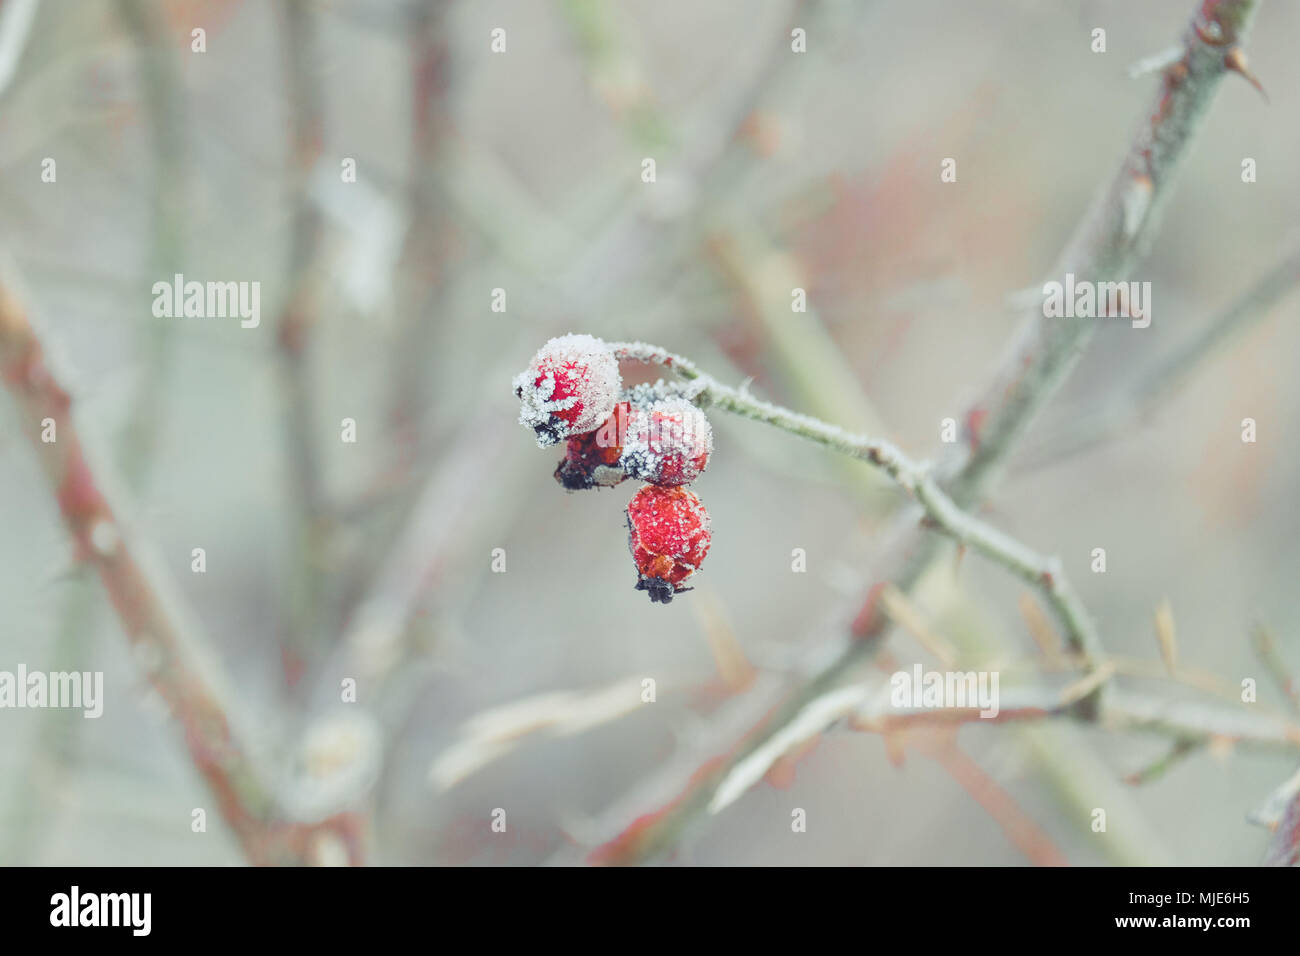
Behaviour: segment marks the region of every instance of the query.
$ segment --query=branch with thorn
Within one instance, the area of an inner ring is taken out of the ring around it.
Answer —
[[[1152,106],[1140,122],[1127,153],[1108,189],[1097,198],[1059,258],[1052,274],[1072,273],[1092,281],[1116,281],[1125,276],[1151,241],[1178,170],[1203,122],[1221,80],[1234,66],[1224,53],[1243,43],[1257,6],[1256,0],[1202,0],[1184,34],[1181,58],[1164,72]],[[809,651],[807,674],[724,754],[695,767],[670,801],[640,811],[634,823],[624,825],[597,854],[602,861],[629,863],[660,855],[709,815],[714,796],[736,768],[756,752],[782,739],[789,724],[879,651],[887,636],[889,620],[879,605],[879,594],[890,584],[904,593],[914,587],[938,556],[937,537],[919,533],[915,513],[903,517],[884,559],[884,570],[871,585],[865,603],[849,629],[849,636]],[[941,459],[935,474],[938,485],[957,508],[969,508],[986,496],[1030,425],[1061,386],[1096,332],[1097,324],[1046,321],[1039,307],[1027,308],[1021,328],[998,369],[962,420],[968,423],[967,440]],[[1080,714],[1097,714],[1105,703],[1100,685]],[[666,790],[664,781],[652,781],[651,791]]]
[[[267,776],[238,735],[229,708],[196,637],[182,629],[145,564],[134,556],[124,529],[96,478],[71,415],[72,400],[46,364],[41,344],[21,305],[6,286],[0,285],[0,378],[15,401],[72,541],[77,559],[94,567],[115,612],[135,661],[181,727],[188,753],[249,861],[257,865],[319,863],[321,853],[355,863],[361,859],[361,822],[354,813],[342,813],[309,824],[284,818]],[[55,423],[55,441],[42,441],[40,424],[48,419]]]

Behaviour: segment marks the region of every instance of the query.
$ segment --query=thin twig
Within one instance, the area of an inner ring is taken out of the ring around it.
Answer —
[[[411,83],[412,90],[410,180],[408,187],[410,218],[400,259],[399,310],[400,326],[393,340],[395,372],[392,378],[390,413],[400,465],[411,469],[417,450],[415,446],[428,416],[422,391],[426,372],[424,359],[436,346],[436,335],[441,326],[434,319],[440,292],[446,281],[454,224],[446,198],[437,189],[444,174],[448,143],[454,128],[450,101],[451,61],[446,20],[450,6],[449,0],[427,0],[416,9],[410,31]]]
[[[1160,778],[1174,766],[1199,751],[1204,745],[1203,741],[1184,739],[1177,741],[1157,759],[1126,776],[1124,781],[1135,786],[1143,785]]]
[[[892,619],[909,633],[947,668],[955,668],[959,661],[959,654],[950,641],[930,627],[924,616],[912,601],[905,595],[892,586],[887,586],[882,591],[880,597],[882,606]]]
[[[135,45],[141,95],[149,121],[154,160],[152,249],[147,267],[154,277],[172,278],[184,260],[184,234],[189,171],[184,80],[177,66],[161,8],[146,0],[119,0],[117,10]],[[143,370],[133,398],[133,407],[119,457],[121,469],[130,485],[139,485],[163,427],[162,415],[168,404],[158,399],[168,383],[168,359],[174,335],[172,322],[152,322],[144,325]]]
[[[1270,630],[1264,624],[1259,624],[1251,632],[1251,646],[1256,655],[1280,690],[1291,713],[1300,715],[1300,689],[1291,670],[1280,656]]]
[[[1113,665],[1116,676],[1158,681],[1179,685],[1245,706],[1256,707],[1240,703],[1238,687],[1209,671],[1181,666],[1171,673],[1163,662],[1112,654],[1107,657],[1107,663]],[[1059,655],[1050,659],[1007,663],[1000,668],[1003,672],[1040,671],[1047,673],[1060,673],[1064,671],[1080,671],[1088,669],[1087,663],[1074,655]]]
[[[1093,717],[1070,707],[1071,694],[1065,689],[1043,685],[1008,688],[1001,692],[997,717],[980,717],[980,708],[909,709],[878,706],[874,710],[864,707],[854,717],[853,728],[881,733],[911,725],[1018,722],[1060,717],[1084,723],[1094,723],[1117,731],[1138,732],[1206,745],[1213,737],[1221,737],[1254,749],[1281,752],[1300,750],[1300,724],[1266,713],[1234,709],[1215,702],[1188,701],[1112,688],[1105,711]]]
[[[985,811],[999,826],[1012,844],[1035,866],[1065,866],[1069,863],[1064,854],[1051,839],[1025,812],[1008,792],[972,758],[958,747],[953,738],[944,737],[929,746],[930,755]]]
[[[1132,389],[1095,406],[1067,411],[1060,417],[1070,425],[1053,433],[1038,447],[1027,453],[1020,468],[1026,470],[1055,465],[1084,452],[1150,419],[1208,361],[1214,358],[1224,344],[1267,316],[1276,305],[1292,294],[1300,283],[1300,247],[1288,253],[1221,312],[1215,315],[1199,333],[1146,373]]]
[[[323,281],[321,217],[310,196],[310,177],[323,145],[324,109],[315,74],[315,18],[306,0],[290,0],[285,7],[284,33],[287,95],[289,105],[293,220],[288,271],[289,295],[280,319],[277,342],[282,363],[285,410],[285,439],[293,485],[289,496],[296,557],[289,601],[289,627],[283,650],[286,679],[293,687],[310,657],[311,644],[320,640],[325,598],[321,562],[326,551],[329,518],[315,425],[316,390],[308,348],[310,331],[318,319]]]
[[[481,416],[470,420],[445,443],[446,453],[421,487],[412,508],[405,516],[400,535],[390,543],[387,557],[378,565],[336,649],[324,669],[326,674],[313,683],[336,695],[337,678],[348,677],[355,679],[367,698],[379,698],[382,683],[401,662],[406,651],[405,638],[438,563],[445,558],[456,523],[473,509],[469,506],[481,492],[499,458],[506,432],[496,416]]]

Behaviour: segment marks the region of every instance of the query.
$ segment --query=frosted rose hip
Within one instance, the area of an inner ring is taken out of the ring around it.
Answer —
[[[694,481],[707,466],[713,445],[711,426],[702,410],[683,398],[675,397],[657,401],[646,407],[633,408],[629,418],[627,433],[619,463],[627,475],[658,485],[683,485]]]
[[[707,553],[711,542],[710,519],[698,497],[688,489],[680,487],[664,487],[647,484],[640,489],[628,505],[629,547],[638,571],[637,590],[647,590],[652,602],[670,603],[675,594],[688,589],[681,586],[696,572]]]
[[[521,402],[520,423],[534,430],[538,445],[543,447],[554,444],[569,437],[594,430],[611,415],[621,389],[621,380],[617,359],[606,344],[593,336],[573,334],[551,339],[534,356],[527,369],[513,379],[514,392]]]

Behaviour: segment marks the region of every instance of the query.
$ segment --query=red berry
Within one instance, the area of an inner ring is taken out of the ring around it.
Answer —
[[[699,408],[679,396],[657,401],[647,407],[632,409],[620,464],[628,475],[657,485],[684,485],[696,479],[707,466],[713,445],[711,427],[706,416]]]
[[[546,447],[569,437],[594,430],[611,415],[621,389],[621,379],[616,357],[604,342],[589,335],[574,334],[551,339],[534,356],[528,368],[513,380],[515,395],[521,400],[520,423],[534,430],[539,446]]]
[[[648,591],[652,602],[670,603],[675,594],[688,589],[681,586],[699,567],[707,553],[711,542],[710,519],[698,497],[690,490],[680,487],[664,487],[648,484],[640,489],[628,505],[629,547],[639,572],[636,589]]]
[[[566,454],[557,467],[553,477],[569,491],[588,489],[597,486],[612,487],[628,477],[619,464],[631,404],[625,401],[617,404],[609,418],[596,430],[579,435],[570,436],[566,443]]]

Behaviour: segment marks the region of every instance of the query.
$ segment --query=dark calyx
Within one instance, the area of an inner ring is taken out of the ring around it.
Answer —
[[[662,578],[648,578],[643,576],[638,579],[635,589],[648,591],[652,603],[670,603],[676,593],[681,593],[693,589],[687,588],[676,590],[670,582]]]
[[[592,488],[595,484],[589,472],[580,464],[566,458],[559,462],[554,473],[555,480],[561,484],[568,491],[586,490]]]

